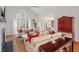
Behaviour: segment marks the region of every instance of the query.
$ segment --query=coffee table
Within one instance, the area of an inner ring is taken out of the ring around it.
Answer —
[[[61,38],[56,39],[56,43],[53,44],[52,42],[49,42],[40,46],[39,49],[40,52],[55,52],[58,51],[59,49],[63,48],[64,53],[66,51],[66,45],[67,45],[67,42],[68,44],[72,43],[72,39],[71,38],[65,38],[65,40],[61,39]],[[69,42],[69,43],[68,42]]]

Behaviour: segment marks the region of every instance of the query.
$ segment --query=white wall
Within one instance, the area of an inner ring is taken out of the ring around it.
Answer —
[[[74,18],[74,26],[75,28],[74,29],[75,30],[74,32],[75,32],[75,40],[79,41],[79,26],[78,25],[79,25],[79,7],[78,6],[76,7],[76,6],[75,7],[66,7],[66,6],[62,6],[61,8],[60,6],[56,7],[56,6],[53,6],[53,7],[52,6],[50,8],[48,7],[49,9],[46,9],[46,6],[44,10],[42,9],[40,10],[40,9],[36,10],[34,12],[30,9],[28,7],[24,7],[22,6],[22,7],[11,7],[11,6],[7,7],[7,10],[6,10],[6,18],[8,22],[7,23],[8,26],[7,26],[7,33],[8,35],[13,34],[13,30],[12,30],[13,29],[12,26],[13,26],[13,20],[15,19],[13,17],[17,13],[21,12],[21,10],[26,10],[26,12],[28,15],[30,15],[31,18],[33,19],[33,18],[37,18],[37,17],[39,18],[41,16],[41,17],[45,17],[45,16],[54,16],[55,22],[54,22],[54,25],[55,26],[54,28],[56,32],[58,27],[58,21],[57,21],[60,16],[74,16],[75,18]],[[34,13],[36,11],[37,14]],[[41,13],[40,11],[42,11]],[[37,12],[39,12],[38,14]],[[39,14],[41,14],[39,15]],[[43,7],[42,8],[43,8]],[[38,15],[38,16],[37,15]],[[39,16],[39,17],[38,17]],[[10,29],[11,28],[11,29]]]
[[[1,6],[0,8],[0,17],[1,15]]]
[[[1,34],[1,27],[0,29],[0,53],[2,49],[2,45],[1,44],[2,44],[2,40],[1,39],[2,39]]]
[[[5,24],[6,26],[6,23],[4,22],[0,22],[0,53],[2,50],[2,38],[3,40],[2,35],[2,28],[6,28]],[[6,38],[5,37],[5,39],[6,39]]]
[[[2,49],[1,42],[2,44],[2,42],[1,38],[2,40],[1,33],[1,23],[0,26],[0,53]],[[1,6],[0,8],[0,17],[1,15]]]
[[[56,32],[58,28],[58,21],[57,21],[59,17],[61,17],[61,16],[73,16],[73,17],[76,17],[74,18],[74,26],[75,28],[74,29],[75,31],[74,32],[75,32],[75,39],[76,41],[79,41],[79,7],[77,6],[77,7],[75,6],[75,7],[72,6],[71,7],[63,6],[61,7],[61,6],[56,7],[56,6],[51,7],[51,9],[46,9],[42,12],[43,14],[42,14],[42,17],[50,15],[49,16],[54,16],[54,19],[55,21],[54,21],[54,25],[55,27],[54,28]],[[48,12],[46,13],[46,12]],[[39,16],[41,15],[41,14]],[[41,12],[40,13],[41,13]]]
[[[7,9],[6,10],[5,17],[7,21],[7,24],[6,35],[10,35],[15,34],[14,31],[15,33],[13,26],[14,28],[13,23],[14,22],[12,21],[17,20],[14,16],[18,13],[22,13],[21,12],[23,9],[25,11],[27,15],[29,15],[31,19],[36,19],[37,15],[30,9],[28,7],[22,6],[9,6],[5,8]]]
[[[79,23],[79,7],[55,7],[56,11],[55,10],[55,15],[56,17],[65,16],[73,16],[74,18],[74,26],[75,38],[76,41],[79,41],[79,25],[78,27]],[[56,26],[57,28],[57,25]]]

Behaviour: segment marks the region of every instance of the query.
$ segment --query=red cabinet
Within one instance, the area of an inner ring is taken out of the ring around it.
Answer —
[[[58,19],[58,31],[61,32],[65,32],[72,33],[72,23],[73,17],[65,16],[61,17]]]

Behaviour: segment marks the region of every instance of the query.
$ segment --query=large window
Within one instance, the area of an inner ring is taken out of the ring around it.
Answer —
[[[44,18],[41,18],[37,20],[37,29],[38,27],[40,31],[44,31],[48,29],[49,28],[54,28],[54,18],[52,17],[48,17]]]
[[[20,32],[24,33],[28,30],[30,26],[29,21],[21,20],[23,21],[18,21],[17,24],[18,24],[17,26],[18,34]]]

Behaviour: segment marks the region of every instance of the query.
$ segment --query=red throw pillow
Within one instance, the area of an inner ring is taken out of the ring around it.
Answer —
[[[31,43],[32,38],[37,37],[39,36],[39,32],[38,31],[36,35],[28,35],[28,39]]]
[[[33,29],[28,30],[31,31],[33,31]]]
[[[18,30],[20,34],[21,33],[24,31],[20,29]]]

